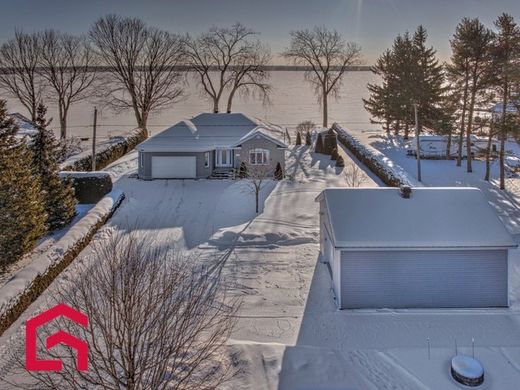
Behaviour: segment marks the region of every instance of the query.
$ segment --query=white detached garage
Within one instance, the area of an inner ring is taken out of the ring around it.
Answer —
[[[332,285],[339,308],[460,308],[508,306],[508,251],[517,245],[481,192],[474,188],[414,188],[409,194],[397,188],[331,188],[323,191],[316,199],[320,204],[321,260],[329,264],[332,277]]]

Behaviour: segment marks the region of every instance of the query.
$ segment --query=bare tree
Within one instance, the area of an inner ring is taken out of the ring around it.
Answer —
[[[300,122],[295,129],[301,133],[305,134],[314,130],[316,126],[316,125],[314,122],[310,121],[302,121],[304,122]]]
[[[19,100],[22,105],[27,109],[33,122],[36,120],[36,112],[37,106],[40,101],[43,88],[43,83],[38,74],[38,69],[41,51],[40,50],[39,38],[37,34],[29,34],[16,30],[14,38],[3,44],[0,48],[0,88],[4,90],[9,95]]]
[[[351,161],[349,161],[344,169],[344,175],[346,183],[348,187],[359,187],[363,185],[366,181],[366,176],[364,172],[360,169],[358,165]]]
[[[328,127],[328,99],[329,95],[336,97],[339,91],[343,76],[349,66],[360,63],[360,48],[357,44],[345,41],[339,32],[333,30],[331,31],[324,27],[316,27],[312,30],[301,30],[291,32],[291,39],[290,46],[281,54],[287,59],[291,61],[296,65],[310,66],[311,70],[305,72],[305,78],[314,88],[319,101],[321,103],[323,112],[323,127]]]
[[[90,46],[85,37],[74,36],[60,33],[54,30],[47,30],[41,34],[41,74],[56,93],[52,95],[55,99],[58,106],[61,139],[65,139],[67,135],[67,118],[69,109],[72,104],[88,97],[96,75],[94,71],[96,69],[93,54]]]
[[[269,62],[270,58],[269,51],[254,38],[258,34],[240,23],[237,23],[228,28],[213,27],[206,33],[195,39],[188,36],[186,40],[186,51],[191,68],[195,70],[197,74],[204,93],[212,100],[214,113],[219,112],[219,103],[224,92],[229,86],[232,95],[239,89],[247,93],[260,91],[262,97],[268,96],[269,89],[265,81],[268,75],[264,68],[265,64]],[[228,109],[231,107],[233,96],[228,99]]]
[[[255,212],[258,213],[259,211],[259,201],[260,195],[262,191],[268,184],[272,182],[273,178],[272,179],[273,167],[269,164],[262,165],[252,164],[249,162],[243,162],[245,170],[245,178],[244,182],[246,187],[245,188],[247,192],[252,193],[255,197]]]
[[[114,15],[109,15],[96,21],[89,33],[91,39],[95,46],[101,64],[108,67],[108,78],[104,83],[106,100],[116,110],[133,109],[138,127],[146,129],[149,116],[152,112],[165,108],[179,101],[183,94],[181,82],[184,75],[179,70],[183,57],[184,49],[183,40],[177,35],[148,26],[138,18],[125,18]]]
[[[266,67],[271,62],[271,56],[268,48],[257,42],[250,46],[248,50],[238,57],[234,63],[229,86],[230,90],[227,105],[227,112],[231,113],[233,100],[237,92],[244,96],[252,96],[261,99],[266,104],[270,102],[269,98],[271,91],[271,86],[268,82],[270,74]]]
[[[26,372],[27,388],[48,389],[70,388],[79,389],[184,389],[214,389],[236,373],[224,348],[235,322],[238,300],[230,297],[222,275],[224,259],[220,258],[211,261],[180,257],[179,253],[152,245],[148,240],[138,237],[136,233],[109,233],[109,237],[95,247],[95,259],[81,271],[81,277],[74,278],[74,284],[61,289],[52,302],[62,302],[88,316],[89,327],[83,328],[62,317],[39,330],[39,356],[63,360],[62,372]],[[88,371],[77,371],[75,363],[75,351],[65,346],[58,346],[48,350],[44,347],[46,338],[55,333],[57,328],[88,342]],[[17,386],[21,386],[20,375],[16,375]]]

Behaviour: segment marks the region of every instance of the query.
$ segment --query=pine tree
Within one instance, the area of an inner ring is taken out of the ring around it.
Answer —
[[[507,136],[506,130],[508,127],[508,116],[506,110],[513,96],[512,89],[516,81],[520,79],[520,75],[518,70],[520,67],[520,28],[516,23],[511,15],[503,14],[495,21],[495,26],[498,30],[493,43],[493,52],[494,66],[498,71],[496,79],[496,86],[502,105],[501,119],[499,127],[500,143],[499,166],[500,164],[500,188],[505,190],[505,143]],[[517,95],[514,100],[514,103],[518,102],[519,96]],[[489,179],[488,171],[485,176]]]
[[[322,135],[323,134],[319,133],[318,134],[315,146],[315,152],[318,153],[323,153],[323,148],[324,150],[323,143]]]
[[[305,142],[306,146],[312,146],[312,140],[311,135],[309,131],[306,132]]]
[[[46,107],[41,103],[37,106],[36,128],[38,131],[33,137],[32,142],[30,147],[33,153],[33,168],[35,173],[39,176],[46,209],[48,214],[48,218],[47,223],[50,229],[55,229],[63,226],[71,222],[76,213],[75,206],[77,202],[74,195],[74,190],[71,182],[60,178],[59,173],[59,164],[60,146],[51,130],[47,128],[49,123],[45,118],[46,112]]]
[[[280,162],[278,162],[275,169],[274,174],[274,178],[277,180],[282,180],[284,176],[283,170],[281,166]]]
[[[18,139],[14,136],[18,130],[13,120],[7,116],[5,101],[0,99],[0,231],[0,271],[33,248],[36,242],[46,231],[45,222],[47,218],[40,192],[40,182],[31,169],[31,155],[24,141]]]
[[[294,143],[298,146],[302,145],[302,141],[301,134],[298,130],[296,137],[296,143]]]
[[[435,50],[426,46],[427,33],[423,27],[419,26],[413,36],[408,33],[396,36],[391,49],[384,52],[378,60],[372,71],[382,78],[382,84],[369,84],[368,88],[371,93],[369,99],[364,99],[365,108],[370,112],[372,116],[384,122],[388,133],[393,122],[397,134],[402,123],[405,127],[404,138],[408,139],[410,127],[414,125],[415,119],[414,106],[417,105],[419,114],[418,119],[419,132],[424,124],[430,125],[439,114],[445,87],[442,67],[436,58]]]
[[[479,94],[483,93],[492,84],[494,76],[494,67],[492,63],[492,42],[494,38],[494,34],[480,22],[478,18],[472,19],[464,18],[457,27],[451,43],[452,50],[451,63],[448,67],[451,80],[459,86],[463,92],[461,104],[461,114],[457,166],[461,165],[464,136],[466,137],[467,156],[467,171],[472,173],[471,138],[475,105]]]

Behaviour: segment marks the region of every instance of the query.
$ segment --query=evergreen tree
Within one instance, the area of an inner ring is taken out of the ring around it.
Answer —
[[[502,105],[501,117],[499,126],[500,144],[499,162],[500,166],[500,188],[505,190],[505,143],[507,136],[506,130],[509,128],[508,123],[508,116],[506,110],[509,103],[513,100],[513,104],[518,103],[519,95],[514,96],[512,89],[516,83],[520,80],[520,28],[516,23],[511,15],[503,14],[495,21],[495,25],[498,31],[493,42],[493,52],[494,66],[498,71],[496,77],[496,86]],[[486,177],[490,178],[488,172]]]
[[[339,156],[337,148],[334,148],[331,153],[331,160],[337,160],[338,156]]]
[[[340,154],[336,160],[336,167],[344,167],[345,165],[345,163],[343,158]]]
[[[408,139],[410,127],[415,123],[414,105],[418,106],[418,127],[421,132],[423,124],[430,125],[435,121],[441,111],[444,78],[442,67],[436,58],[435,50],[426,46],[427,33],[423,27],[419,26],[413,36],[408,33],[397,36],[391,49],[384,52],[377,61],[372,71],[382,79],[382,84],[369,84],[370,98],[364,100],[365,107],[374,118],[384,122],[385,127],[388,133],[392,123],[394,126],[397,135],[400,128],[404,123],[404,138]]]
[[[311,135],[309,131],[306,132],[305,142],[306,146],[312,146],[312,140]]]
[[[278,162],[275,169],[274,174],[274,178],[277,180],[282,180],[284,176],[283,170],[281,166],[280,162]]]
[[[337,137],[333,129],[332,128],[325,133],[324,132],[323,147],[323,152],[321,153],[331,155],[334,149],[337,149]]]
[[[69,180],[61,179],[59,175],[59,166],[60,146],[51,130],[47,128],[49,123],[45,118],[46,112],[46,108],[41,102],[37,108],[37,115],[35,124],[38,131],[33,137],[32,142],[30,147],[33,153],[33,168],[35,173],[39,176],[45,205],[48,215],[47,221],[49,228],[54,229],[61,227],[71,222],[75,214],[75,209],[76,201],[72,184]]]
[[[31,169],[31,155],[24,141],[16,138],[17,127],[12,119],[8,117],[4,100],[0,100],[0,229],[0,271],[34,247],[35,243],[46,231],[45,223],[46,217],[40,191],[40,182]]]
[[[322,134],[320,133],[318,133],[316,142],[315,147],[315,152],[318,153],[323,153],[323,143]]]
[[[247,166],[245,162],[243,160],[240,165],[239,171],[238,174],[239,178],[243,179],[248,177],[247,169]]]
[[[302,141],[301,134],[298,130],[296,137],[296,143],[294,143],[298,146],[302,145]]]
[[[466,137],[467,157],[467,171],[472,173],[471,142],[471,138],[475,106],[478,96],[487,90],[493,82],[495,68],[492,63],[492,44],[494,37],[493,33],[480,22],[478,18],[472,19],[464,18],[457,27],[451,43],[452,50],[451,63],[448,68],[451,80],[462,89],[461,114],[457,166],[461,165],[464,136]]]

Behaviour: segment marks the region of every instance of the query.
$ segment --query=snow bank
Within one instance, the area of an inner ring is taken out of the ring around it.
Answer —
[[[362,162],[387,185],[390,186],[397,187],[401,185],[407,185],[411,186],[413,181],[409,179],[407,172],[395,166],[391,160],[379,151],[369,146],[364,145],[347,131],[336,123],[332,125],[333,130],[337,133],[339,142],[340,142],[346,147]]]
[[[29,265],[18,272],[0,289],[0,334],[12,324],[18,317],[49,285],[60,272],[65,269],[86,246],[96,232],[116,210],[124,198],[124,193],[120,190],[114,190],[108,194],[91,209],[88,213],[68,230],[49,250],[35,258]]]

